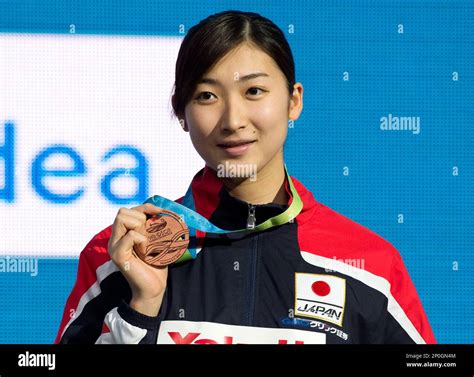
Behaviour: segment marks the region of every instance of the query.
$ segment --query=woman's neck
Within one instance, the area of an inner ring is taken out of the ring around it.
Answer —
[[[270,203],[283,204],[288,204],[289,196],[285,189],[285,183],[286,177],[282,153],[277,157],[275,158],[259,171],[254,178],[220,178],[231,196],[252,204],[266,204]]]

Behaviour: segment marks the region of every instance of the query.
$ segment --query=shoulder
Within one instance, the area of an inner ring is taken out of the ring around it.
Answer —
[[[301,251],[329,259],[353,265],[386,279],[390,280],[392,264],[401,262],[401,257],[399,252],[389,241],[365,226],[321,203],[317,202],[315,205],[316,209],[309,220],[303,224],[299,230],[299,240]]]
[[[83,271],[96,271],[100,267],[104,268],[107,262],[112,263],[110,257],[108,253],[108,244],[112,231],[112,224],[96,234],[91,239],[84,248],[81,253],[79,259],[79,269]]]

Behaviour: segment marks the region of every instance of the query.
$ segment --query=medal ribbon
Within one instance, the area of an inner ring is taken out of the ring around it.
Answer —
[[[157,195],[151,197],[145,201],[159,207],[173,212],[180,216],[189,228],[190,243],[186,251],[176,263],[180,263],[192,259],[196,258],[198,253],[195,242],[196,229],[206,233],[223,234],[245,232],[251,233],[260,231],[284,224],[295,218],[301,211],[303,207],[302,201],[289,175],[285,164],[285,172],[289,185],[292,196],[292,201],[289,207],[282,213],[267,220],[251,229],[225,230],[216,226],[203,216],[196,212],[191,186],[190,185],[183,199],[182,204],[173,201],[161,196]]]

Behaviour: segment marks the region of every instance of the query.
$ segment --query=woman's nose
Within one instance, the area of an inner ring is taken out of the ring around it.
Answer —
[[[243,128],[247,127],[248,123],[248,119],[246,110],[243,101],[236,99],[232,99],[232,101],[228,101],[225,105],[225,109],[222,121],[222,129],[230,131],[236,131]]]

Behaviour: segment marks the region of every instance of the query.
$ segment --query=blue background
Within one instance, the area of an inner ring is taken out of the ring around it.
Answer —
[[[317,200],[376,232],[389,241],[400,251],[424,306],[439,343],[474,343],[474,317],[473,194],[473,111],[474,1],[353,1],[238,1],[141,1],[21,1],[1,1],[0,32],[68,34],[73,23],[77,34],[165,35],[181,36],[178,25],[192,26],[212,13],[229,9],[257,12],[269,18],[283,29],[294,53],[297,80],[304,84],[304,109],[301,117],[290,130],[285,151],[285,158],[291,174],[303,182],[314,194]],[[76,277],[77,258],[39,260],[39,275],[32,279],[28,274],[0,274],[0,343],[53,343],[65,303]],[[421,118],[421,132],[417,136],[408,131],[380,131],[380,118],[391,113],[395,116],[413,116]],[[452,81],[452,72],[459,72],[459,81]],[[452,175],[454,165],[459,168],[459,176]],[[349,72],[349,81],[343,81],[343,72]],[[404,214],[404,223],[398,223],[398,214]],[[403,24],[404,34],[398,33],[398,24]],[[294,34],[287,32],[290,24],[294,25]],[[343,168],[348,167],[351,174],[343,175]],[[453,269],[453,262],[458,262],[458,269]]]

